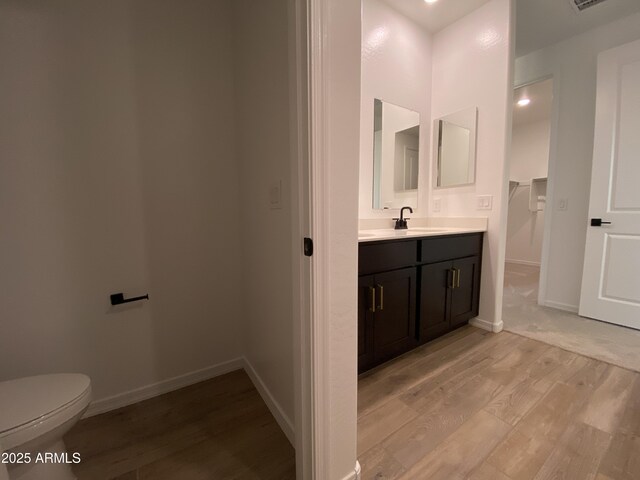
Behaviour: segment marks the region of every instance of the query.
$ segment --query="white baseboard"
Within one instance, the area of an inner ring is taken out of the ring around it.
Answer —
[[[280,427],[292,445],[295,445],[295,432],[293,423],[289,417],[284,412],[281,406],[275,399],[252,365],[245,356],[242,360],[244,369],[247,373]]]
[[[540,262],[536,262],[524,260],[509,259],[506,259],[504,263],[508,263],[520,265],[534,266],[538,267],[542,266]]]
[[[353,472],[351,472],[346,476],[342,479],[345,480],[360,480],[361,478],[361,467],[358,461],[356,461],[356,464]]]
[[[481,319],[477,317],[470,320],[469,324],[478,328],[496,333],[501,332],[503,329],[504,325],[502,320],[496,323]]]
[[[544,302],[544,306],[577,314],[580,308],[576,305],[566,304],[565,303],[550,301],[548,300]]]
[[[136,403],[166,393],[243,368],[243,358],[239,358],[165,380],[92,402],[84,415],[84,418],[93,416]]]
[[[92,402],[82,418],[85,418],[104,413],[158,396],[200,382],[237,370],[244,369],[291,444],[295,446],[295,432],[292,421],[285,413],[268,389],[251,364],[245,357],[241,357],[209,367],[165,380]]]

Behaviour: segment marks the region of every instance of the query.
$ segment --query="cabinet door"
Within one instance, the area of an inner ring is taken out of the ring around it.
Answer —
[[[416,269],[414,267],[375,275],[376,304],[375,313],[373,317],[373,340],[374,362],[378,364],[412,349],[417,344],[416,337]]]
[[[476,256],[454,260],[453,267],[457,272],[455,283],[455,288],[451,289],[451,312],[450,316],[451,326],[453,328],[465,323],[470,319],[478,315],[480,270],[480,258]]]
[[[374,275],[359,277],[358,298],[358,372],[360,373],[366,370],[372,365],[374,357],[373,354],[373,323],[374,287]]]
[[[423,343],[439,336],[447,332],[450,328],[449,317],[449,308],[450,296],[448,292],[453,279],[453,261],[445,261],[421,266],[420,305],[420,342]]]

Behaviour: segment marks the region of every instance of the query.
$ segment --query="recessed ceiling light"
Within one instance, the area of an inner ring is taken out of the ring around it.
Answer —
[[[516,103],[520,106],[523,107],[529,105],[531,101],[529,98],[522,98]]]
[[[423,0],[428,4],[432,4],[437,2],[439,0]]]

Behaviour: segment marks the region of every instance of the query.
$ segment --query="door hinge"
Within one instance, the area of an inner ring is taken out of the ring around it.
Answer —
[[[304,253],[305,256],[310,257],[313,255],[313,251],[314,247],[313,246],[313,242],[312,238],[304,237],[303,249]]]

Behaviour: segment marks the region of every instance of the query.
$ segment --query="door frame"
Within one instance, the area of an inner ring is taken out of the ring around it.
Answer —
[[[559,76],[551,74],[542,79],[538,79],[537,82],[550,79],[553,81],[553,94],[551,110],[550,127],[548,162],[545,221],[543,228],[543,237],[539,285],[538,298],[538,304],[547,305],[547,294],[548,272],[551,242],[551,237],[552,223],[555,213],[555,184],[557,164],[558,138],[558,129],[560,109],[560,81]]]
[[[340,173],[331,168],[332,159],[340,156],[344,146],[334,131],[337,125],[328,123],[330,116],[340,124],[338,97],[349,92],[349,86],[340,81],[346,75],[349,82],[354,80],[353,72],[345,74],[343,68],[335,68],[335,64],[345,60],[336,50],[339,38],[353,34],[356,2],[360,19],[360,0],[353,0],[348,6],[344,0],[289,0],[289,37],[290,81],[291,119],[290,126],[292,226],[293,250],[293,318],[296,473],[298,479],[322,480],[333,477],[343,480],[359,479],[360,468],[356,458],[357,320],[353,319],[353,339],[347,337],[348,351],[336,340],[339,336],[334,326],[345,312],[336,313],[336,286],[342,282],[329,276],[336,270],[336,251],[346,240],[345,231],[353,229],[354,248],[357,249],[357,194],[354,198],[354,218],[344,221],[346,209],[332,200],[334,179]],[[312,258],[303,256],[302,240],[305,236],[313,239],[314,249]],[[353,259],[353,305],[356,306],[357,280],[357,261]],[[353,370],[353,383],[345,384],[344,378]],[[358,28],[357,52],[360,56],[360,32]],[[334,372],[336,363],[340,363],[342,372]],[[358,63],[358,115],[359,119],[359,67]],[[337,357],[346,357],[346,361],[335,362]],[[358,163],[354,157],[354,168],[357,173]]]
[[[312,238],[310,200],[309,106],[308,101],[309,94],[308,47],[308,0],[288,0],[289,62],[290,100],[290,161],[292,241],[292,285],[297,286],[294,290],[292,297],[294,386],[294,416],[296,479],[319,478],[315,473],[314,408],[312,397],[315,382],[312,364],[312,330],[313,314],[311,306],[313,260],[304,257],[301,245],[302,238],[307,236]]]

